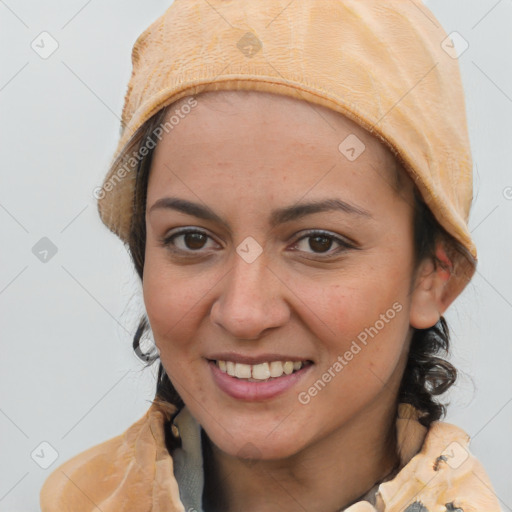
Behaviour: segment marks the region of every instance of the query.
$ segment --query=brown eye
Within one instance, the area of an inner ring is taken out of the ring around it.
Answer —
[[[332,238],[327,237],[323,236],[315,236],[313,237],[309,237],[309,247],[316,252],[323,252],[327,251],[331,248],[332,244]]]
[[[299,239],[293,246],[293,250],[325,257],[334,256],[345,251],[358,248],[355,244],[350,242],[343,237],[332,234],[328,232],[320,231],[312,231]]]
[[[204,249],[215,248],[212,245],[208,246],[209,242],[217,245],[213,239],[204,232],[197,230],[189,229],[169,235],[161,239],[161,243],[163,246],[175,251],[184,253],[189,252],[198,252]]]
[[[201,233],[189,233],[183,235],[184,239],[184,242],[188,249],[196,250],[203,248],[207,238],[208,237]]]

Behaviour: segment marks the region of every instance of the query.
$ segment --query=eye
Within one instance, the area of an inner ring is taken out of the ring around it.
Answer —
[[[314,254],[322,255],[326,254],[330,256],[343,252],[349,249],[356,249],[355,245],[347,240],[328,232],[315,230],[316,231],[311,231],[297,241],[291,249],[306,252],[311,252]]]
[[[304,236],[298,239],[290,250],[295,251],[307,252],[322,256],[323,255],[332,256],[350,249],[357,249],[356,245],[341,237],[325,231],[314,230],[309,232]],[[167,235],[160,240],[161,245],[176,252],[189,253],[199,253],[203,250],[216,248],[218,245],[206,232],[196,229],[187,228]]]
[[[212,248],[212,246],[208,247],[207,244],[208,240],[214,241],[211,237],[204,232],[196,229],[192,229],[185,229],[164,237],[160,240],[162,245],[171,249],[183,252],[198,252],[202,249]]]

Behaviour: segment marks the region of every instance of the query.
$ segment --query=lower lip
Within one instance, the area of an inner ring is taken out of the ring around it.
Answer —
[[[222,371],[213,361],[208,361],[214,380],[220,389],[233,398],[246,401],[261,401],[273,398],[283,393],[288,390],[303,378],[313,365],[309,364],[294,373],[267,381],[257,382],[251,382],[233,377]]]

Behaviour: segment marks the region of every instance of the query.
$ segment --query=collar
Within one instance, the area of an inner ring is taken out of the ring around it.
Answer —
[[[122,434],[82,452],[60,466],[47,478],[40,492],[41,512],[54,512],[71,509],[75,512],[92,512],[99,509],[103,512],[130,512],[134,510],[149,512],[202,512],[201,500],[204,483],[201,443],[201,427],[185,406],[175,417],[172,430],[178,429],[183,445],[170,455],[165,442],[166,431],[176,410],[173,406],[155,401],[142,418],[131,426]],[[400,404],[396,421],[398,448],[402,467],[392,479],[379,485],[376,490],[348,508],[344,512],[481,512],[501,512],[490,482],[481,465],[469,450],[469,436],[461,429],[449,423],[434,422],[428,430],[418,422],[418,410],[409,404]]]

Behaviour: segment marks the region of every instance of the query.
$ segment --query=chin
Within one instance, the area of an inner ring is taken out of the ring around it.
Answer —
[[[229,433],[223,430],[219,433],[218,428],[214,428],[213,431],[203,427],[212,443],[220,450],[230,456],[241,459],[246,459],[249,461],[265,461],[285,459],[293,456],[299,452],[308,444],[303,438],[303,434],[299,437],[299,432],[288,429],[283,429],[278,435],[274,430],[275,426],[269,426],[268,428],[262,427],[252,430],[247,428],[235,429],[230,429]]]

